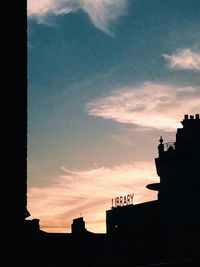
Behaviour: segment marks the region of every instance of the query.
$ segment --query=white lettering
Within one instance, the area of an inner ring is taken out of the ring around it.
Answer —
[[[130,195],[131,199],[131,204],[133,204],[133,200],[134,194],[132,194]]]
[[[125,206],[127,204],[126,200],[126,196],[124,196],[124,202],[123,202]]]
[[[125,206],[129,205],[133,205],[133,200],[134,194],[127,194],[129,195],[117,197],[113,199],[112,200],[112,207]]]
[[[123,198],[124,197],[120,196],[120,206],[123,206]]]

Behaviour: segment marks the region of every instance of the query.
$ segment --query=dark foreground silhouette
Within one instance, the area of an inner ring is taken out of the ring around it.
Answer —
[[[200,160],[200,122],[199,115],[191,116],[185,115],[182,123],[183,127],[177,129],[175,142],[165,143],[161,136],[158,147],[158,156],[155,160],[156,169],[160,179],[160,183],[147,185],[147,189],[158,191],[158,200],[151,201],[134,205],[130,200],[133,196],[120,197],[115,200],[115,204],[111,209],[106,211],[106,220],[107,234],[97,234],[90,232],[86,229],[83,217],[74,219],[72,225],[72,233],[48,233],[40,230],[39,219],[28,220],[29,213],[26,208],[26,179],[17,180],[18,209],[12,211],[16,215],[1,230],[1,259],[9,265],[43,266],[69,266],[108,267],[113,266],[117,267],[140,266],[171,266],[200,266],[199,250],[200,234],[200,176],[199,172]]]
[[[71,234],[54,234],[41,231],[38,219],[28,220],[27,201],[27,178],[26,167],[27,153],[26,149],[27,145],[27,57],[26,0],[12,2],[12,9],[8,5],[9,14],[13,21],[7,25],[5,37],[2,42],[5,46],[6,54],[2,76],[5,80],[3,90],[5,94],[3,99],[8,105],[3,108],[10,111],[5,119],[2,111],[2,147],[2,171],[1,188],[0,251],[1,266],[65,266],[76,267],[80,266],[95,267],[121,267],[140,266],[179,267],[200,266],[200,182],[200,122],[198,114],[183,117],[183,128],[177,129],[175,143],[165,143],[161,137],[158,149],[158,156],[155,160],[156,169],[160,179],[160,183],[147,185],[147,189],[158,191],[158,200],[134,205],[123,205],[119,202],[111,209],[106,211],[106,218],[107,234],[95,234],[87,231],[83,218],[74,218]]]

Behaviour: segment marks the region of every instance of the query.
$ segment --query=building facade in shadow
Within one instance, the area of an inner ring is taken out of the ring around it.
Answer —
[[[182,123],[183,127],[177,129],[175,142],[165,143],[163,138],[160,137],[158,148],[158,156],[155,160],[155,166],[161,182],[147,185],[147,189],[158,191],[158,196],[157,200],[136,204],[132,202],[133,195],[128,195],[124,197],[120,197],[113,201],[113,207],[106,211],[106,226],[107,232],[103,234],[92,233],[86,229],[85,223],[82,217],[74,219],[72,225],[72,233],[48,233],[40,230],[39,219],[29,220],[23,215],[23,223],[20,232],[15,226],[15,220],[11,221],[13,224],[13,232],[9,231],[6,239],[6,233],[2,242],[3,246],[3,255],[8,264],[31,266],[64,266],[77,267],[81,266],[94,267],[120,267],[159,266],[160,262],[164,266],[200,266],[199,256],[200,228],[200,174],[199,170],[200,162],[200,119],[198,113],[194,116],[185,115]],[[26,201],[22,200],[20,212],[26,207]],[[26,190],[22,189],[21,193],[23,194],[22,199],[26,199]],[[24,180],[24,188],[27,182]]]
[[[121,205],[119,200],[118,205],[106,211],[106,216],[107,234],[114,236],[131,236],[133,241],[137,243],[137,249],[140,248],[136,257],[140,263],[144,261],[145,263],[157,261],[158,259],[163,260],[179,260],[189,258],[197,258],[200,252],[198,244],[200,240],[200,169],[200,123],[199,114],[189,116],[185,115],[182,122],[183,128],[177,129],[176,138],[175,142],[165,143],[162,137],[160,137],[158,148],[158,156],[155,160],[157,173],[160,178],[160,183],[151,184],[147,185],[147,189],[158,191],[158,198],[157,200],[135,205]],[[141,260],[138,258],[141,254]]]
[[[200,213],[198,212],[200,209],[200,152],[200,124],[199,113],[194,116],[192,114],[191,116],[185,115],[182,122],[183,128],[177,129],[176,140],[174,143],[163,143],[163,139],[161,138],[158,148],[159,156],[155,160],[156,168],[157,172],[160,177],[160,183],[158,186],[158,200],[160,203],[160,222],[161,228],[160,235],[162,238],[162,242],[163,252],[167,251],[174,257],[180,256],[191,257],[198,254],[197,248],[196,244],[199,242],[200,234]]]

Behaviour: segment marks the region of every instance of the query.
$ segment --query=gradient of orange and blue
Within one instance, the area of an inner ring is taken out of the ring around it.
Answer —
[[[111,207],[111,199],[118,196],[134,193],[134,204],[158,198],[156,192],[145,189],[146,185],[158,180],[153,159],[157,156],[158,139],[162,135],[165,142],[174,140],[177,127],[181,127],[180,121],[185,114],[195,114],[200,112],[200,0],[150,0],[39,0],[27,0],[28,22],[28,193],[28,208],[32,218],[39,218],[41,229],[50,232],[71,232],[71,223],[74,218],[83,216],[88,230],[95,232],[106,232],[105,211]]]

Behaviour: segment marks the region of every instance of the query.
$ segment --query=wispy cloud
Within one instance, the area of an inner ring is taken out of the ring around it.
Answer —
[[[87,104],[87,111],[89,115],[96,116],[122,123],[134,124],[143,127],[147,127],[169,131],[174,131],[177,127],[181,127],[179,123],[184,114],[190,113],[192,114],[199,113],[200,101],[200,87],[179,87],[162,84],[158,84],[150,82],[147,82],[138,87],[128,88],[122,88],[114,91],[111,95],[100,98]]]
[[[158,180],[153,162],[137,162],[131,165],[126,165],[116,166],[112,168],[107,168],[103,167],[99,168],[94,168],[86,170],[70,170],[66,168],[62,168],[63,174],[56,178],[54,182],[46,187],[41,188],[31,187],[28,190],[28,196],[29,210],[33,218],[39,218],[40,222],[41,228],[47,231],[52,231],[71,232],[70,226],[73,219],[83,215],[86,222],[87,229],[96,232],[105,232],[105,211],[111,207],[111,198],[118,196],[133,193],[135,194],[134,199],[134,204],[157,198],[156,192],[145,189],[147,184]]]
[[[168,63],[170,68],[175,69],[189,70],[200,71],[200,52],[195,52],[190,49],[181,49],[171,55],[165,54],[162,56],[166,59]]]
[[[112,35],[111,27],[113,23],[117,21],[119,17],[125,14],[126,4],[127,0],[75,0],[77,1],[71,0],[42,0],[38,1],[32,0],[28,0],[27,4],[28,16],[29,18],[33,18],[41,23],[45,23],[46,19],[48,15],[62,15],[81,10],[87,13],[90,18],[92,22],[97,28],[110,35]]]

